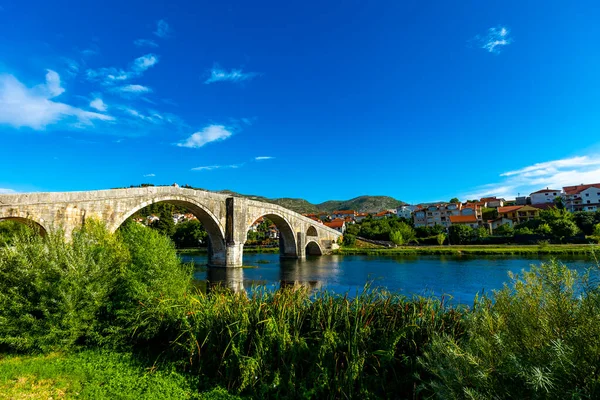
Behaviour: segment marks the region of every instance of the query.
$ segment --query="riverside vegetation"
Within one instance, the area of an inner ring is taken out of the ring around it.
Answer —
[[[509,277],[509,283],[490,298],[478,298],[472,307],[449,307],[443,299],[409,298],[369,286],[355,298],[322,292],[312,294],[300,289],[269,291],[259,288],[246,295],[219,289],[206,294],[194,290],[191,266],[180,263],[171,239],[138,224],[128,224],[112,235],[98,223],[89,222],[67,243],[60,234],[20,235],[0,250],[0,391],[14,397],[29,395],[97,398],[482,398],[599,398],[600,394],[600,288],[593,272],[581,276],[555,261]]]

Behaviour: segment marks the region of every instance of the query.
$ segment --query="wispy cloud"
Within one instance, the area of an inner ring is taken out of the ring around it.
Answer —
[[[538,163],[516,170],[500,173],[500,180],[496,183],[482,185],[463,197],[468,198],[480,198],[489,195],[508,197],[513,197],[518,194],[527,195],[534,191],[549,187],[553,189],[559,189],[565,186],[575,185],[583,183],[593,183],[600,182],[600,154],[587,156],[580,156]]]
[[[72,126],[80,127],[93,124],[94,121],[113,121],[114,117],[108,115],[87,111],[64,103],[50,100],[61,95],[65,90],[61,85],[60,76],[54,71],[48,70],[46,76],[46,82],[31,88],[25,86],[15,76],[7,74],[0,76],[0,124],[6,124],[16,127],[28,127],[38,130],[43,129],[47,126],[66,119],[74,123]]]
[[[152,89],[148,87],[141,85],[135,84],[131,84],[129,85],[121,86],[114,88],[114,91],[118,93],[135,95],[147,93],[152,92]]]
[[[165,20],[161,19],[162,20],[157,21],[157,27],[155,32],[154,30],[154,34],[158,37],[162,38],[166,38],[170,36],[172,31],[170,26],[169,25]]]
[[[149,173],[151,174],[146,174],[142,176],[144,177],[153,177],[157,176],[153,173]]]
[[[477,46],[488,51],[488,52],[498,54],[501,52],[502,48],[512,43],[512,39],[510,36],[510,31],[507,27],[503,26],[499,26],[490,28],[485,35],[479,35],[475,36],[472,40]]]
[[[18,193],[15,190],[6,188],[0,188],[0,194],[11,194]]]
[[[190,169],[193,171],[209,171],[219,169],[236,169],[241,167],[245,164],[241,163],[240,164],[220,165],[203,166],[197,167]]]
[[[233,132],[229,129],[222,125],[209,125],[200,131],[193,133],[190,137],[185,140],[176,144],[180,147],[195,148],[199,148],[209,143],[218,141],[222,141],[227,139],[232,136]]]
[[[150,47],[154,48],[159,47],[158,43],[155,42],[155,41],[148,39],[138,39],[134,41],[134,44],[138,47]]]
[[[259,157],[255,157],[256,162],[257,161],[268,160],[274,159],[276,157],[268,156],[257,156]]]
[[[107,106],[103,101],[101,98],[97,97],[90,102],[90,107],[102,112],[104,112],[107,110]]]
[[[260,74],[253,72],[244,72],[240,69],[233,69],[229,71],[220,68],[216,63],[210,71],[210,77],[203,83],[208,84],[219,82],[235,82],[233,83],[241,82],[252,79]]]
[[[118,84],[130,79],[142,76],[144,72],[158,63],[159,59],[157,55],[153,54],[147,54],[135,59],[128,70],[112,67],[93,69],[87,69],[86,74],[88,80],[96,82],[97,81],[107,86]]]

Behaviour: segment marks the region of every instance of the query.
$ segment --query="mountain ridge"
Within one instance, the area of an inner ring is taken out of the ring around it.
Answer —
[[[304,199],[298,198],[276,198],[272,199],[263,196],[242,194],[228,190],[222,190],[217,192],[220,193],[243,197],[279,205],[299,213],[305,213],[332,212],[336,210],[355,210],[358,212],[367,212],[371,213],[393,208],[407,203],[388,196],[372,196],[366,195],[360,196],[347,200],[329,200],[321,203],[313,204]]]

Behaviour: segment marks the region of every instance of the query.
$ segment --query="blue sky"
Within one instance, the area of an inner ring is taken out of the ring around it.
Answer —
[[[243,2],[37,1],[0,1],[0,192],[93,190],[143,183],[168,184],[175,182],[214,190],[225,189],[271,197],[301,197],[313,202],[367,195],[388,195],[411,202],[498,195],[508,197],[542,188],[600,181],[600,51],[600,7],[593,1],[418,2],[414,1]]]

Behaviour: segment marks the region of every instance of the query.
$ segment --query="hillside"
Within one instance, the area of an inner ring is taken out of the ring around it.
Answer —
[[[376,212],[381,210],[394,208],[405,203],[399,200],[386,196],[361,196],[348,200],[332,200],[317,204],[310,203],[307,200],[295,198],[284,198],[270,199],[262,196],[250,195],[245,195],[227,190],[223,190],[218,192],[228,194],[245,197],[260,201],[270,202],[300,213],[332,212],[336,210],[351,209],[360,212]]]

